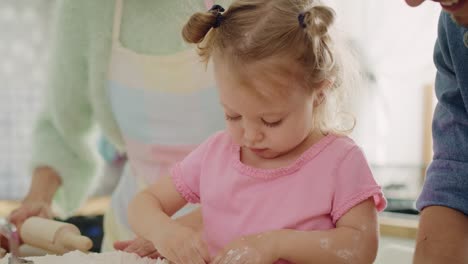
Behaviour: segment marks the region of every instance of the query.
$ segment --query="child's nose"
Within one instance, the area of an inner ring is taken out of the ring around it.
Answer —
[[[252,128],[245,128],[244,131],[244,138],[246,145],[251,146],[252,146],[263,139],[263,136],[260,130],[254,127],[250,127]]]

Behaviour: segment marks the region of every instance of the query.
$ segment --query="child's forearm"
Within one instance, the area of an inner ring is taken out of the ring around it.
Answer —
[[[196,231],[199,231],[203,229],[203,221],[202,217],[201,208],[199,207],[189,213],[179,217],[174,220],[179,224],[189,227]]]
[[[295,263],[347,263],[351,264],[356,263],[362,264],[373,263],[376,256],[378,244],[378,234],[377,230],[360,230],[349,227],[340,227],[326,231],[307,231],[285,230],[273,231],[273,235],[272,239],[276,243],[276,248],[280,258]]]
[[[132,229],[137,235],[153,242],[156,237],[161,233],[161,230],[169,230],[168,226],[176,223],[164,212],[159,200],[148,191],[143,191],[136,195],[135,197],[131,202],[128,209],[128,215],[129,223]]]

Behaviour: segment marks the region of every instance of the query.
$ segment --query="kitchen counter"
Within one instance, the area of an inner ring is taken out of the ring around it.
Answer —
[[[418,216],[394,213],[383,212],[379,216],[381,236],[379,246],[379,252],[375,264],[411,264],[417,230]],[[109,197],[100,197],[91,199],[79,210],[78,214],[85,215],[90,215],[103,214],[109,203]],[[0,201],[0,217],[4,217],[8,215],[9,212],[18,206],[18,202],[6,201]]]

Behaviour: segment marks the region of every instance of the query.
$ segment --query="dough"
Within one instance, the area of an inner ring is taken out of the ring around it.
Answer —
[[[100,253],[92,253],[86,254],[79,251],[72,251],[62,256],[50,255],[43,256],[37,257],[27,257],[26,259],[34,261],[34,264],[61,264],[65,263],[70,264],[169,264],[168,260],[158,259],[141,258],[136,255],[120,251]],[[0,264],[8,264],[8,255],[1,259],[0,260]]]

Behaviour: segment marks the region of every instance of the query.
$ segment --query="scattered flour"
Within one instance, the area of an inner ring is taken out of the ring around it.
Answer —
[[[34,261],[34,264],[61,264],[65,263],[70,264],[169,264],[168,260],[158,259],[141,258],[137,256],[137,255],[119,251],[111,252],[99,253],[94,253],[86,254],[78,251],[74,251],[66,254],[62,256],[51,255],[36,257],[30,257],[25,259]],[[0,264],[8,264],[8,255],[0,260]]]
[[[230,249],[227,253],[228,256],[232,256],[234,259],[234,260],[238,261],[245,255],[249,254],[250,250],[251,251],[248,247],[245,247],[241,249]],[[225,261],[227,261],[226,259]]]
[[[346,260],[352,257],[353,255],[353,253],[351,251],[347,250],[338,250],[336,253],[338,257],[339,257]]]
[[[353,235],[352,239],[353,237],[353,241],[355,241],[355,242],[360,240],[360,236],[358,235]]]
[[[327,238],[324,238],[320,239],[320,247],[323,249],[328,249],[329,247],[329,240]]]

